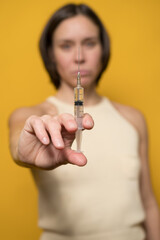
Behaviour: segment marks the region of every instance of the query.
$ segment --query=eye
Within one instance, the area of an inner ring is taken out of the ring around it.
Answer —
[[[66,44],[62,44],[61,47],[61,48],[65,50],[69,50],[71,48],[71,44],[65,43]]]
[[[87,41],[86,44],[87,47],[92,47],[96,45],[96,41]]]

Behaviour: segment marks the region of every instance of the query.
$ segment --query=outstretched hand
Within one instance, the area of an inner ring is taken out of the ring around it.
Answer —
[[[49,115],[45,115],[40,117],[36,116],[30,116],[26,121],[23,129],[20,135],[17,152],[18,158],[21,162],[40,168],[48,170],[53,169],[61,165],[69,163],[74,164],[80,166],[84,166],[87,162],[87,160],[83,153],[79,153],[71,149],[72,144],[75,138],[75,134],[77,130],[77,124],[74,118],[71,114],[62,114],[55,117]],[[84,129],[92,129],[94,124],[93,120],[89,114],[85,114],[83,118],[83,125]]]

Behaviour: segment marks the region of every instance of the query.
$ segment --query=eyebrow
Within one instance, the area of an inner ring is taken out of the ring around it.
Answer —
[[[60,43],[64,43],[62,42],[68,43],[72,43],[75,41],[71,39],[69,39],[65,38],[67,39],[63,38],[65,39],[60,39],[56,42]],[[82,40],[82,42],[84,42],[92,40],[99,40],[99,37],[95,36],[97,37],[93,36],[94,37],[90,36],[92,37],[87,37]]]

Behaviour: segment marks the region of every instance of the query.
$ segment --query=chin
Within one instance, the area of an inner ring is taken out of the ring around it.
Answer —
[[[82,87],[87,88],[88,87],[95,86],[94,82],[95,84],[95,80],[92,79],[88,77],[82,77],[81,79],[81,83]]]

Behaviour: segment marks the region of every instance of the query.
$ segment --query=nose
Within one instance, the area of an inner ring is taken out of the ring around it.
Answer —
[[[78,64],[76,65],[81,64],[85,62],[85,55],[84,51],[82,47],[78,47],[76,51],[75,52],[75,63]]]

